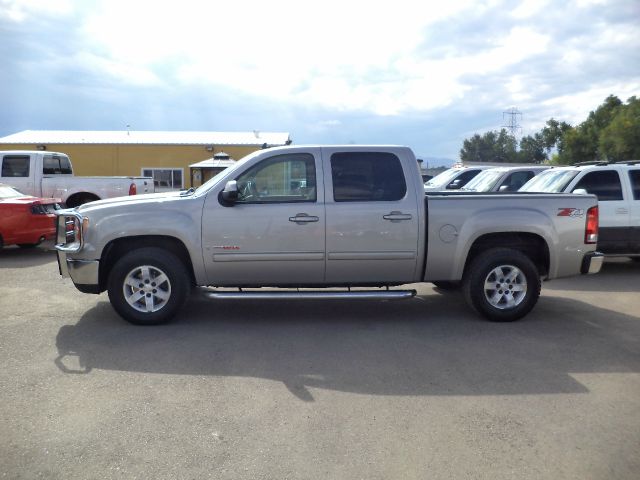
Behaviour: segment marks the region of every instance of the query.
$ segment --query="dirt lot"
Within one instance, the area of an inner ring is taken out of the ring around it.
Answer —
[[[123,322],[112,310],[105,295],[84,295],[59,277],[54,255],[44,249],[29,251],[8,248],[0,252],[0,475],[9,478],[83,479],[87,478],[372,479],[480,478],[501,479],[638,479],[640,460],[640,264],[624,260],[608,261],[599,275],[545,283],[539,305],[525,320],[511,324],[496,324],[479,320],[456,293],[442,294],[427,285],[419,286],[419,297],[401,302],[296,301],[228,302],[192,298],[176,323],[159,327],[136,327]]]

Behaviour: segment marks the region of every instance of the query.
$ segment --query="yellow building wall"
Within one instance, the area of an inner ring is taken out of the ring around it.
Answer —
[[[47,151],[66,153],[70,158],[76,175],[83,176],[141,176],[143,168],[182,168],[184,187],[188,189],[191,185],[189,165],[203,160],[212,158],[214,154],[224,151],[233,159],[237,160],[261,148],[257,146],[213,146],[213,151],[207,151],[206,145],[115,145],[93,144],[47,144]],[[37,144],[0,144],[0,150],[37,150]]]

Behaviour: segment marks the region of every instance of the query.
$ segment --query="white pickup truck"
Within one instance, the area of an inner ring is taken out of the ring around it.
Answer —
[[[542,280],[598,272],[603,258],[596,250],[598,209],[595,195],[572,195],[440,193],[425,195],[417,161],[410,148],[395,146],[349,146],[294,146],[261,150],[244,158],[195,190],[105,200],[58,212],[57,247],[61,275],[70,276],[79,291],[98,294],[107,289],[114,309],[132,323],[153,324],[167,321],[176,314],[194,286],[225,287],[207,292],[213,298],[345,298],[386,299],[411,298],[414,290],[386,288],[417,282],[432,282],[442,288],[461,288],[473,309],[495,321],[513,321],[527,314],[537,302]],[[351,287],[383,287],[362,291]],[[259,287],[288,287],[283,290],[263,289]]]
[[[60,198],[69,207],[75,207],[85,203],[107,198],[148,193],[153,193],[155,190],[152,177],[78,177],[74,176],[71,162],[68,156],[62,153],[42,151],[15,150],[17,151],[0,151],[0,183],[8,184],[25,194],[39,197]]]
[[[519,191],[524,192],[561,193],[576,193],[597,195],[599,202],[599,231],[598,250],[607,256],[627,256],[636,261],[640,261],[640,160],[613,163],[601,162],[586,162],[573,166],[552,168],[543,172],[526,183]]]

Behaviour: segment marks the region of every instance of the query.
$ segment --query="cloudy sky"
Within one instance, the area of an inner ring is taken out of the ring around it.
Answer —
[[[501,127],[506,121],[502,112],[515,106],[524,114],[520,121],[525,135],[535,132],[551,117],[576,124],[612,93],[624,100],[640,93],[640,0],[525,0],[521,2],[495,0],[387,1],[325,0],[317,2],[279,0],[263,1],[0,0],[0,137],[26,129],[69,130],[135,130],[288,131],[296,143],[389,143],[410,145],[420,156],[456,158],[465,137]]]

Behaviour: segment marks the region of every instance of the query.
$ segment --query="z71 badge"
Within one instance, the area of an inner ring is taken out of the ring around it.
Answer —
[[[557,216],[578,217],[583,217],[584,215],[584,211],[583,209],[575,208],[559,208],[558,211]]]

